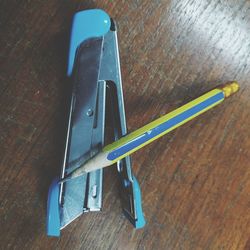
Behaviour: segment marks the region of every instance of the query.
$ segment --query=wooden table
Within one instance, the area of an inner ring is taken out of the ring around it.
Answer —
[[[180,0],[166,1],[162,0],[98,1],[76,1],[45,0],[41,1],[1,1],[1,36],[0,159],[0,249],[224,249],[250,249],[250,71],[250,2],[237,0],[220,1],[216,0]],[[115,168],[105,169],[103,211],[82,216],[63,230],[60,238],[48,238],[45,231],[47,190],[51,181],[60,171],[66,122],[67,97],[69,93],[66,70],[69,33],[72,15],[77,11],[91,8],[103,8],[117,21],[128,128],[133,130],[228,80],[238,80],[241,86],[240,92],[216,108],[146,147],[133,155],[134,171],[142,188],[143,204],[147,224],[143,230],[135,230],[122,214]]]

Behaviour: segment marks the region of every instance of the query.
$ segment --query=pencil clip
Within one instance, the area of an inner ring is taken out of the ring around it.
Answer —
[[[96,151],[103,146],[105,134],[105,120],[106,104],[109,103],[110,112],[113,114],[113,128],[115,140],[119,138],[127,133],[125,116],[120,68],[116,25],[113,20],[102,10],[97,9],[78,12],[74,17],[73,21],[70,44],[68,68],[67,74],[73,82],[72,96],[69,113],[68,126],[62,170],[60,179],[64,178],[68,172],[75,168],[91,156],[90,152]],[[103,170],[100,169],[63,183],[59,183],[57,178],[51,185],[48,198],[47,215],[47,234],[51,236],[59,236],[62,229],[82,214],[91,211],[100,211],[102,206],[102,196]],[[145,224],[141,203],[141,195],[139,185],[132,173],[130,156],[129,156],[117,163],[117,169],[121,185],[121,198],[123,210],[125,215],[136,228],[142,228]]]

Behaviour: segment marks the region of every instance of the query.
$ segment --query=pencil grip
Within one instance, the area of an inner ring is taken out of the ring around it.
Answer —
[[[107,152],[107,159],[110,161],[116,161],[121,159],[141,148],[160,137],[166,134],[185,123],[208,110],[215,106],[224,100],[224,94],[222,90],[218,89],[215,89],[202,96],[173,111],[163,116],[139,129],[135,131],[115,142],[109,145],[104,148],[104,152]]]

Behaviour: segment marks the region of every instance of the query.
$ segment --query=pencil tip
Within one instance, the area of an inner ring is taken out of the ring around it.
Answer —
[[[72,177],[70,176],[63,178],[58,181],[58,184],[62,184],[72,179]]]

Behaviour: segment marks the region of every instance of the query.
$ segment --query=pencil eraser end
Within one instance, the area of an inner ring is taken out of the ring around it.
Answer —
[[[237,92],[238,92],[239,88],[240,88],[238,83],[239,82],[234,81],[230,82],[224,85],[221,89],[224,93],[225,98],[226,98],[232,95]]]

